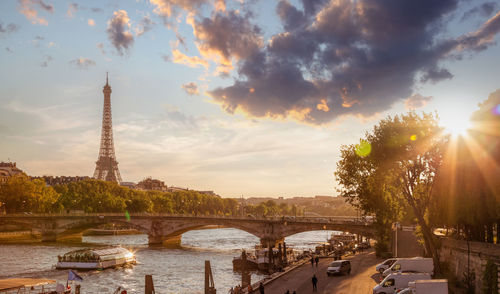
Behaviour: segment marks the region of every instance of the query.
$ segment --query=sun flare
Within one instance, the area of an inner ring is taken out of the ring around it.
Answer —
[[[440,122],[441,125],[445,128],[445,132],[449,133],[454,136],[460,136],[466,135],[467,131],[471,128],[471,122],[468,115],[454,115],[452,116],[445,116],[441,117]]]

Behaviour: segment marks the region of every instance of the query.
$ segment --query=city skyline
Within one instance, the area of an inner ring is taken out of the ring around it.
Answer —
[[[421,1],[414,7],[389,7],[363,1],[277,1],[182,1],[154,0],[129,3],[21,0],[1,2],[0,7],[0,77],[3,81],[0,90],[0,161],[14,160],[22,170],[33,175],[92,175],[99,146],[103,77],[108,70],[113,90],[113,112],[115,144],[123,180],[137,182],[149,176],[176,186],[213,191],[225,197],[336,195],[334,172],[341,144],[354,144],[382,118],[410,110],[437,112],[450,132],[470,115],[498,87],[500,12],[498,3],[486,1]]]

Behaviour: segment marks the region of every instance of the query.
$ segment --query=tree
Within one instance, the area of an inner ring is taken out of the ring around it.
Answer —
[[[16,175],[9,178],[6,183],[0,185],[0,202],[4,203],[7,213],[32,212],[38,213],[57,212],[61,211],[62,207],[58,202],[60,195],[51,187],[46,186],[44,180],[31,180],[25,175]]]
[[[500,89],[489,96],[487,100],[480,104],[480,108],[471,117],[472,127],[467,135],[450,140],[441,170],[438,175],[434,192],[436,196],[432,214],[433,219],[445,226],[455,227],[458,235],[474,241],[494,243],[494,233],[496,225],[497,237],[497,242],[499,242],[498,228],[500,228],[500,184],[498,180],[500,173]]]
[[[337,166],[336,175],[341,186],[341,195],[348,198],[352,204],[359,206],[366,212],[374,212],[378,221],[383,224],[392,219],[400,219],[409,207],[414,215],[421,229],[427,254],[433,257],[436,269],[439,273],[439,258],[432,231],[432,227],[428,222],[427,215],[431,202],[434,179],[442,161],[443,148],[445,141],[435,115],[424,113],[420,116],[413,112],[407,114],[388,118],[381,121],[374,128],[372,133],[367,133],[365,138],[358,145],[342,146],[341,160]],[[387,210],[397,214],[391,217],[387,215]]]

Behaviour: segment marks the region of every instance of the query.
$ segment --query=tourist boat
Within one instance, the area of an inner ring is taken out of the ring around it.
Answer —
[[[8,279],[0,279],[0,293],[19,293],[42,294],[57,293],[55,288],[56,280],[44,279],[18,278],[10,278]],[[70,290],[64,289],[61,293],[70,293]]]
[[[241,271],[243,267],[244,266],[246,270],[253,271],[253,270],[257,270],[258,268],[257,258],[249,253],[243,250],[242,254],[240,256],[234,257],[232,262],[233,264],[233,270],[236,271]],[[242,257],[245,255],[245,258]]]
[[[58,256],[58,261],[56,265],[56,269],[77,269],[84,270],[103,269],[131,264],[135,264],[136,260],[134,254],[125,248],[119,246],[117,247],[110,247],[91,249],[87,249],[72,251],[67,253],[62,256]]]

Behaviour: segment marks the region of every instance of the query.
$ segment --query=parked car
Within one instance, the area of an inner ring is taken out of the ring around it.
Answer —
[[[362,242],[358,244],[357,243],[357,248],[364,249],[368,249],[370,248],[370,244],[367,242]]]
[[[397,261],[393,263],[391,267],[385,270],[382,275],[386,276],[392,273],[403,272],[409,272],[428,273],[432,275],[434,271],[433,258],[413,257],[415,258],[403,258],[397,259]]]
[[[397,293],[396,290],[407,288],[409,283],[418,280],[430,280],[431,276],[427,273],[395,273],[389,275],[377,285],[373,289],[373,294],[390,294]]]
[[[333,262],[328,266],[327,271],[327,275],[329,276],[337,274],[350,274],[351,270],[351,264],[349,260],[338,260]]]
[[[397,259],[398,258],[390,258],[381,263],[376,266],[376,271],[382,274],[385,270],[392,266]]]

